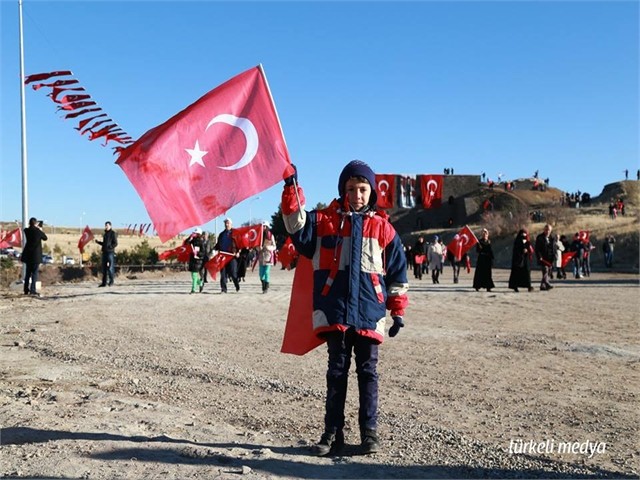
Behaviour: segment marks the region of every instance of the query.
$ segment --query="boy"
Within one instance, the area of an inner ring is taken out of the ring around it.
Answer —
[[[383,341],[386,309],[390,310],[394,322],[388,333],[392,338],[403,325],[404,310],[408,303],[407,292],[406,260],[400,238],[384,213],[376,210],[375,174],[365,162],[354,160],[346,165],[340,175],[338,184],[339,198],[322,210],[305,211],[303,190],[296,185],[297,173],[287,178],[282,196],[282,209],[285,226],[298,252],[313,260],[313,332],[327,342],[328,351],[327,390],[325,409],[325,429],[318,444],[313,447],[314,454],[321,456],[338,453],[344,445],[345,406],[348,376],[352,350],[355,354],[359,393],[359,422],[362,453],[375,453],[380,447],[377,432],[378,380],[377,369],[378,345]]]

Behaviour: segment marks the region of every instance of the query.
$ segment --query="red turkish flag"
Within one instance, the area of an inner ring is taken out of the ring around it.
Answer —
[[[25,85],[35,81],[39,81],[46,80],[50,78],[58,76],[62,76],[73,75],[71,71],[53,71],[55,72],[39,73],[26,76],[24,81]]]
[[[84,248],[90,241],[94,239],[94,236],[89,226],[87,225],[83,231],[78,243],[78,247],[81,254],[84,253]]]
[[[7,248],[13,246],[19,247],[22,246],[22,233],[19,227],[13,230],[6,233],[0,240],[0,248]]]
[[[234,254],[229,253],[225,252],[218,252],[215,256],[210,259],[205,265],[205,267],[214,280],[216,279],[217,273],[221,271],[234,257]]]
[[[564,252],[560,255],[562,255],[561,263],[561,267],[564,268],[575,256],[577,252]]]
[[[185,241],[182,245],[173,249],[162,252],[158,255],[158,260],[164,261],[168,259],[175,258],[179,262],[185,263],[189,261],[191,249],[191,245],[190,245]]]
[[[245,227],[233,228],[231,234],[232,237],[238,249],[246,248],[261,247],[262,243],[262,235],[263,229],[262,224],[258,224]]]
[[[290,174],[292,170],[288,152],[264,75],[260,67],[254,67],[222,84],[164,123],[150,130],[122,152],[116,162],[124,171],[143,201],[162,242],[193,226],[204,224],[227,211],[236,204],[274,185]]]
[[[443,187],[443,175],[421,175],[421,182],[422,204],[425,209],[440,207],[442,203]]]
[[[284,268],[289,269],[292,263],[299,255],[294,246],[290,237],[288,237],[278,252],[278,258]]]
[[[390,174],[376,174],[375,177],[376,184],[377,202],[378,207],[382,209],[390,209],[394,207],[395,189],[395,183],[396,175]]]
[[[580,240],[586,244],[588,242],[589,242],[590,235],[590,231],[586,230],[580,230],[579,232],[579,236]]]
[[[447,251],[451,251],[455,258],[459,262],[463,255],[474,245],[479,242],[477,238],[466,224],[454,237],[447,246]]]
[[[281,352],[299,355],[304,355],[326,341],[315,335],[312,321],[313,311],[313,266],[311,260],[300,255],[293,281],[288,313],[282,345]]]

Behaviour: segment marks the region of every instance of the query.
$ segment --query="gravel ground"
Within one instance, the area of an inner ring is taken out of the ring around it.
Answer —
[[[463,273],[460,284],[452,284],[448,267],[439,286],[425,280],[412,282],[405,327],[396,338],[386,340],[380,350],[380,430],[383,452],[368,456],[358,455],[357,388],[354,371],[347,403],[347,450],[339,457],[311,457],[309,448],[320,436],[323,419],[326,352],[323,346],[302,357],[279,353],[294,272],[273,270],[270,293],[262,295],[256,273],[250,274],[238,293],[220,294],[215,283],[208,283],[203,294],[189,295],[189,273],[145,274],[118,279],[114,287],[103,289],[90,282],[44,286],[42,298],[25,297],[13,290],[0,291],[0,477],[102,478],[340,478],[638,478],[640,470],[638,414],[640,351],[638,334],[639,288],[638,275],[596,273],[589,279],[558,281],[553,292],[514,293],[506,288],[507,271],[494,271],[497,288],[490,293],[470,289],[472,275]]]

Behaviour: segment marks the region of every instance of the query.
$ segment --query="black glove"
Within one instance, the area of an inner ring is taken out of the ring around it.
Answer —
[[[393,324],[389,330],[389,336],[391,337],[395,337],[398,333],[400,329],[400,328],[404,327],[403,318],[399,316],[393,316]]]
[[[297,179],[297,169],[295,165],[291,164],[292,168],[293,166],[294,171],[293,175],[290,176],[284,179],[285,186],[290,186],[294,185],[294,180],[297,184],[298,177]]]

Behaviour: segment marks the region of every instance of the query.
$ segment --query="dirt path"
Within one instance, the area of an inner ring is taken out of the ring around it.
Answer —
[[[349,388],[346,456],[320,459],[309,455],[309,446],[320,437],[323,414],[326,353],[323,346],[301,358],[279,353],[293,272],[274,270],[271,291],[262,296],[256,273],[249,276],[239,292],[221,295],[211,282],[201,295],[189,295],[189,273],[122,279],[111,289],[96,288],[98,283],[63,284],[45,288],[42,299],[30,298],[6,291],[0,293],[0,476],[71,478],[286,478],[379,478],[542,477],[546,478],[637,477],[640,471],[638,400],[640,394],[639,287],[637,275],[597,274],[589,279],[558,281],[553,291],[514,294],[506,288],[507,271],[495,271],[498,288],[490,293],[471,290],[471,275],[463,274],[460,284],[454,285],[446,268],[443,283],[412,282],[406,326],[396,338],[386,340],[381,349],[380,428],[384,452],[369,456],[357,455],[357,387],[354,376]]]

